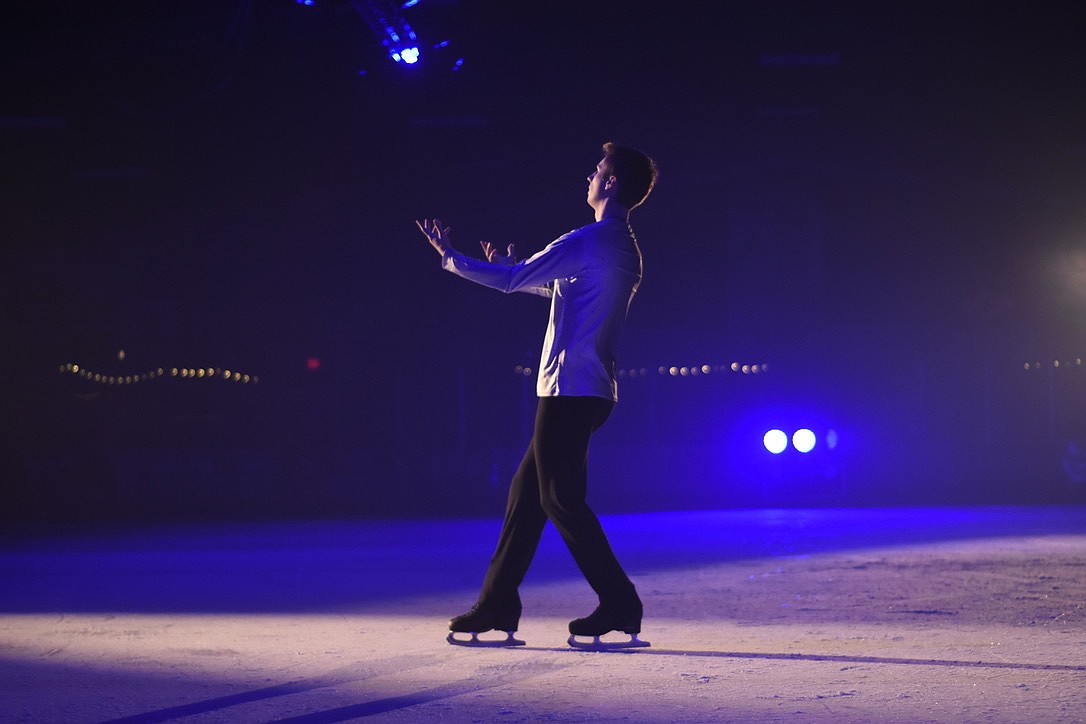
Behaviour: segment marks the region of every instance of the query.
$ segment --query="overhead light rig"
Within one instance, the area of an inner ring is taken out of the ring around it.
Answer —
[[[446,64],[448,69],[455,72],[462,68],[464,60],[461,56],[452,59],[444,52],[452,43],[447,39],[425,42],[407,20],[404,11],[415,8],[421,4],[419,0],[349,0],[349,4],[361,18],[373,35],[374,39],[383,47],[388,57],[397,65],[413,67],[433,62]],[[324,0],[295,0],[300,5],[315,7]],[[367,75],[369,71],[361,70],[359,75]],[[433,52],[444,51],[439,55]]]

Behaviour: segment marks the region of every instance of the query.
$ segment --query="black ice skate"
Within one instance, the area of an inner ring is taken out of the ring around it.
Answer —
[[[468,612],[455,617],[449,621],[449,633],[446,640],[451,644],[464,646],[495,647],[518,646],[525,645],[525,641],[516,639],[514,635],[518,626],[521,609],[519,598],[503,608],[488,603],[478,603]],[[506,633],[506,639],[479,639],[478,634],[496,630]],[[456,637],[458,633],[471,635],[468,639]]]
[[[593,650],[623,649],[630,648],[647,647],[651,644],[638,638],[640,632],[642,615],[640,605],[625,612],[617,612],[601,605],[589,616],[573,620],[569,624],[570,636],[567,643],[572,647]],[[630,636],[629,641],[602,641],[601,637],[613,631],[619,631]],[[592,642],[581,641],[577,637],[592,637]]]

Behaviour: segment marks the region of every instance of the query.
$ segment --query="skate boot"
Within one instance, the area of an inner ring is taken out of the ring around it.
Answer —
[[[589,616],[573,620],[569,624],[570,636],[567,643],[574,647],[595,650],[646,647],[651,643],[638,639],[641,628],[642,607],[639,601],[634,606],[622,609],[601,605]],[[630,636],[629,641],[611,642],[601,641],[601,637],[612,631],[619,631]],[[592,643],[581,641],[577,637],[592,637]]]
[[[467,612],[453,618],[449,621],[450,632],[447,637],[449,644],[472,646],[514,646],[525,645],[524,641],[516,639],[513,635],[517,629],[521,612],[521,603],[517,594],[513,597],[499,604],[488,601],[479,601]],[[497,629],[506,633],[506,639],[479,639],[478,634]],[[455,637],[457,633],[471,634],[469,639]]]

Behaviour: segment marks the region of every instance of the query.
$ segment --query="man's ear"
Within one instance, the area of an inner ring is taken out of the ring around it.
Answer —
[[[604,185],[604,189],[612,189],[613,185],[617,183],[617,179],[613,175],[608,177]]]

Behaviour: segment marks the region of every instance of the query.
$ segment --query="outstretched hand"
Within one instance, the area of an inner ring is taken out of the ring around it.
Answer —
[[[503,255],[499,254],[497,247],[485,241],[479,241],[486,259],[489,262],[506,266],[510,266],[516,263],[515,254],[515,244],[509,244],[507,248],[507,255]]]
[[[444,255],[447,250],[452,250],[453,246],[451,240],[451,227],[443,227],[440,219],[424,220],[416,220],[416,224],[436,251],[440,254]]]
[[[440,254],[444,255],[446,251],[454,249],[451,239],[451,228],[443,225],[440,219],[424,219],[415,221],[420,230],[427,238],[433,248]],[[500,254],[497,247],[485,241],[481,241],[480,244],[485,257],[488,262],[505,266],[510,266],[516,263],[514,244],[509,244],[505,255]]]

